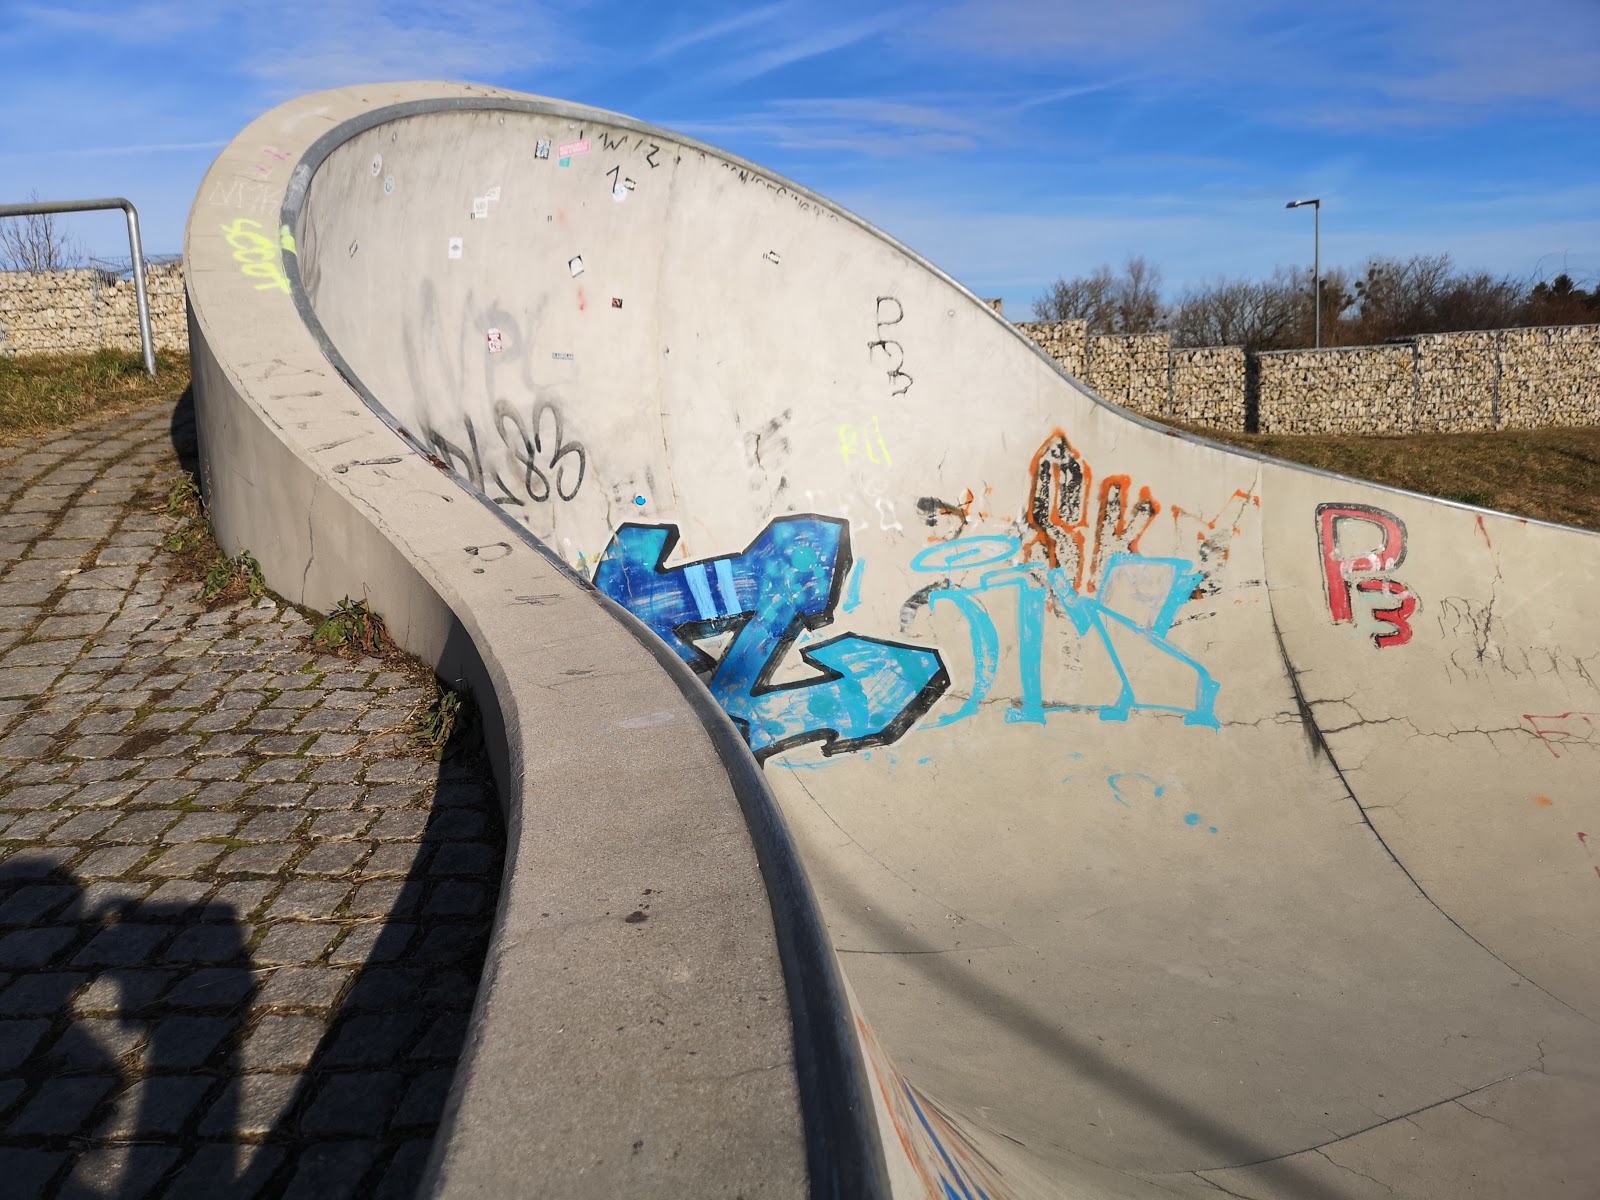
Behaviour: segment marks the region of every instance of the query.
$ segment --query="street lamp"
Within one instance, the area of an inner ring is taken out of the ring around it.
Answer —
[[[1314,344],[1316,349],[1321,349],[1320,291],[1320,198],[1293,201],[1286,204],[1286,208],[1292,209],[1308,205],[1313,206],[1315,211],[1314,224],[1314,264],[1315,316]]]

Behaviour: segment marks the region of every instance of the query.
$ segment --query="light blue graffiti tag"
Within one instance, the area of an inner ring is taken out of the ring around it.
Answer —
[[[950,681],[937,652],[851,633],[802,648],[801,660],[821,673],[813,678],[777,685],[769,681],[799,634],[830,622],[851,564],[848,525],[841,519],[803,515],[774,519],[744,552],[667,568],[665,560],[678,539],[677,526],[626,524],[617,529],[594,574],[595,586],[634,613],[694,669],[707,675],[711,693],[738,725],[758,760],[801,742],[820,741],[824,756],[894,741],[944,693]],[[726,632],[735,634],[719,659],[711,657],[695,640]]]
[[[1203,665],[1167,637],[1181,605],[1191,596],[1202,575],[1185,560],[1118,553],[1108,560],[1097,596],[1079,595],[1067,570],[1036,565],[1009,566],[983,571],[975,585],[938,588],[927,594],[930,613],[941,601],[953,605],[967,622],[974,666],[972,691],[960,708],[939,718],[933,727],[943,727],[975,715],[993,687],[1000,660],[1000,638],[983,596],[1008,589],[1015,592],[1018,635],[1017,658],[1022,698],[1005,711],[1006,722],[1044,724],[1052,711],[1093,711],[1106,721],[1126,721],[1134,710],[1180,713],[1188,724],[1219,728],[1214,708],[1219,686]],[[1116,699],[1104,704],[1046,705],[1043,701],[1042,672],[1046,614],[1052,594],[1080,637],[1095,634],[1103,646],[1121,684]],[[1197,677],[1192,707],[1141,702],[1114,642],[1110,626],[1126,629],[1143,643],[1189,667]],[[928,573],[987,567],[1012,559],[1022,548],[1017,538],[984,535],[950,541],[921,551],[910,563],[913,570]]]

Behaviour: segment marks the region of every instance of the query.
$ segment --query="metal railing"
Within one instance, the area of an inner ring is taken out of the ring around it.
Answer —
[[[144,363],[149,375],[154,378],[157,374],[138,214],[132,203],[122,198],[101,199],[0,205],[0,218],[120,209],[126,216]]]

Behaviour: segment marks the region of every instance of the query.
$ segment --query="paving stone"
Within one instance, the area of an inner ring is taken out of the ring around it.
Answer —
[[[330,923],[282,922],[269,928],[269,932],[252,953],[256,961],[265,964],[294,964],[312,962],[320,957],[340,931],[340,926]]]
[[[23,1020],[7,1019],[0,1021],[0,1071],[15,1071],[38,1045],[52,1024],[47,1020]]]
[[[260,1018],[242,1046],[240,1064],[243,1070],[282,1070],[288,1068],[300,1069],[307,1065],[321,1040],[326,1025],[322,1020],[311,1016],[270,1014]]]
[[[100,840],[115,843],[136,843],[146,846],[153,845],[163,832],[178,821],[183,814],[170,810],[146,810],[133,813],[125,817],[103,835]]]
[[[355,839],[361,837],[374,820],[374,814],[355,811],[331,811],[318,814],[314,819],[310,832],[310,839],[319,846],[331,840]]]
[[[73,964],[80,966],[136,966],[152,961],[158,948],[172,936],[174,929],[165,925],[148,925],[129,922],[120,922],[97,933],[83,950],[73,957]]]
[[[287,1155],[283,1147],[230,1142],[221,1144],[204,1144],[163,1193],[163,1200],[211,1200],[224,1195],[230,1200],[249,1200],[264,1193],[267,1184]]]
[[[110,1075],[47,1079],[32,1100],[7,1124],[10,1136],[38,1136],[68,1137],[82,1130],[99,1104],[117,1083]]]
[[[209,921],[224,920],[242,920],[250,916],[278,885],[277,880],[234,880],[224,884],[215,892],[203,913],[202,918]]]
[[[205,843],[191,843],[179,844],[143,869],[148,873],[170,875],[189,875],[210,864],[224,853],[226,847]]]
[[[321,875],[344,875],[350,872],[371,847],[365,843],[346,842],[318,845],[298,864],[297,871],[302,874]],[[4,920],[4,910],[0,908],[0,921]]]
[[[79,813],[54,828],[51,833],[52,840],[63,841],[78,841],[93,840],[118,818],[116,813],[101,810]],[[4,920],[4,910],[0,908],[0,921]]]
[[[114,1066],[147,1035],[148,1027],[144,1022],[123,1020],[119,1016],[102,1019],[80,1019],[71,1025],[50,1050],[50,1057],[56,1059],[64,1071],[103,1071]]]
[[[373,1195],[371,1200],[410,1200],[419,1195],[432,1149],[432,1139],[418,1139],[404,1142],[395,1153]]]
[[[322,810],[351,808],[367,799],[363,790],[359,786],[348,784],[323,784],[316,787],[306,801],[308,807]]]
[[[300,850],[299,844],[266,844],[248,845],[233,851],[217,865],[217,872],[224,875],[245,874],[277,874]]]
[[[373,829],[371,836],[377,840],[401,840],[413,843],[428,825],[428,815],[421,811],[391,811],[382,813]]]
[[[178,1009],[217,1009],[230,1010],[252,998],[257,990],[256,976],[243,965],[225,967],[204,967],[183,972],[178,981],[163,998],[163,1003]]]
[[[42,809],[53,804],[71,794],[73,790],[69,785],[52,783],[15,787],[0,797],[0,809],[19,811]]]
[[[94,852],[77,868],[77,872],[87,878],[123,876],[150,853],[146,845],[120,847],[109,847]]]
[[[215,812],[189,813],[163,834],[162,840],[169,843],[189,841],[205,838],[222,838],[230,836],[240,824],[240,818],[232,814]]]
[[[257,1002],[260,1006],[270,1008],[325,1009],[333,1004],[348,985],[353,974],[350,970],[322,967],[281,967],[269,976],[258,991]],[[0,997],[0,1011],[3,1011],[3,997]]]
[[[283,1195],[285,1200],[324,1200],[328,1197],[354,1195],[363,1178],[377,1160],[383,1148],[381,1143],[344,1141],[311,1146],[298,1156],[296,1171]]]
[[[0,994],[0,1015],[8,1017],[34,1015],[51,1015],[66,1008],[74,992],[91,978],[88,974],[81,972],[34,972],[20,975]]]
[[[383,1136],[403,1080],[398,1072],[366,1071],[353,1073],[338,1073],[326,1077],[300,1120],[301,1133],[309,1136],[360,1135],[377,1138]]]
[[[77,895],[77,888],[67,884],[39,884],[18,888],[0,907],[0,925],[33,925],[63,907]]]
[[[489,902],[489,891],[480,884],[450,880],[437,884],[422,910],[429,916],[475,916],[485,911]],[[428,936],[433,937],[437,930]]]
[[[235,835],[241,841],[281,841],[294,835],[306,819],[303,814],[290,812],[264,812],[251,818]],[[317,841],[324,835],[318,827],[312,830],[312,840]]]
[[[356,964],[390,962],[400,958],[416,931],[416,926],[392,921],[354,926],[330,953],[329,962],[339,964]]]
[[[77,931],[71,927],[49,926],[10,933],[0,938],[0,968],[19,969],[40,967],[51,961],[76,939]]]
[[[62,1195],[115,1196],[120,1200],[143,1200],[154,1192],[159,1181],[182,1156],[178,1147],[146,1144],[116,1146],[90,1150],[77,1157],[63,1186]]]
[[[442,1112],[454,1074],[453,1069],[439,1069],[429,1071],[413,1080],[395,1114],[392,1123],[394,1128],[411,1128],[436,1125]]]
[[[46,1185],[64,1166],[68,1157],[65,1152],[22,1149],[14,1147],[0,1147],[0,1179],[5,1179],[7,1187],[15,1197],[34,1197],[46,1194]]]
[[[334,1067],[376,1066],[398,1061],[404,1048],[422,1025],[422,1015],[414,1011],[401,1011],[363,1014],[351,1017],[337,1030],[332,1046],[321,1056],[323,1066]]]
[[[152,1004],[167,990],[177,975],[175,971],[145,968],[100,974],[74,999],[73,1006],[78,1013],[98,1013],[127,1014],[142,1011]]]
[[[351,890],[346,883],[295,880],[286,884],[268,909],[269,918],[275,920],[290,918],[308,918],[313,919],[332,916]]]
[[[246,961],[245,945],[247,938],[243,929],[234,922],[198,925],[183,930],[165,950],[163,957],[166,962],[195,964]]]
[[[203,1066],[213,1055],[226,1038],[238,1031],[239,1021],[234,1017],[206,1016],[167,1016],[152,1027],[145,1051],[147,1068],[157,1072],[189,1070]]]
[[[60,811],[34,811],[22,815],[9,822],[6,829],[5,838],[9,841],[35,841],[44,837],[47,832],[64,821],[66,814]]]

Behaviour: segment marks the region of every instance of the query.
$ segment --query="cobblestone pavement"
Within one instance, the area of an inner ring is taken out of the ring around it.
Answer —
[[[393,728],[429,696],[424,674],[371,659],[353,662],[312,651],[304,617],[269,598],[206,610],[196,584],[179,579],[159,543],[172,522],[161,506],[179,471],[171,405],[0,453],[0,1195],[80,1197],[411,1196],[419,1180],[466,1027],[497,892],[503,842],[493,790],[480,766],[409,751]]]

